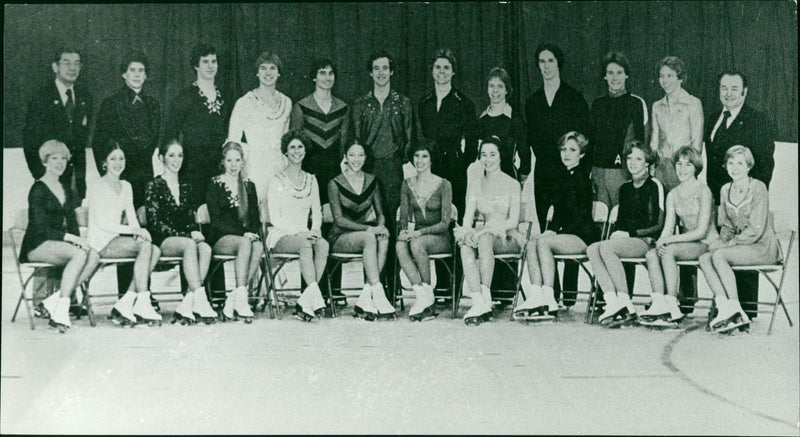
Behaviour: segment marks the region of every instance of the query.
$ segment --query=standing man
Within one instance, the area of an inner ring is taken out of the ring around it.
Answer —
[[[460,90],[452,86],[452,80],[457,72],[457,62],[451,49],[439,49],[434,54],[431,65],[435,89],[421,99],[418,105],[418,113],[421,136],[436,142],[436,154],[432,158],[432,172],[450,182],[453,190],[453,202],[458,210],[460,223],[464,211],[467,180],[466,168],[469,163],[464,162],[464,150],[477,150],[477,120],[474,103]]]
[[[126,56],[120,65],[120,73],[126,85],[116,93],[104,99],[100,106],[92,146],[99,174],[103,175],[102,162],[103,150],[113,140],[120,145],[125,155],[125,168],[120,177],[132,185],[134,206],[141,223],[144,215],[144,204],[146,184],[153,178],[153,168],[152,163],[153,155],[158,147],[158,137],[160,118],[160,105],[156,99],[141,91],[146,79],[148,62],[146,56],[139,51]],[[133,265],[124,264],[117,267],[118,289],[121,295],[126,291],[133,275]],[[157,304],[151,296],[155,309],[160,310]]]
[[[367,67],[373,82],[373,90],[355,100],[353,104],[353,125],[355,138],[365,147],[367,154],[366,170],[374,174],[380,183],[387,221],[387,228],[394,232],[395,214],[400,202],[400,191],[403,178],[403,165],[406,161],[406,154],[410,147],[413,131],[413,110],[409,99],[391,88],[391,78],[394,73],[394,60],[388,52],[384,50],[371,55]]]
[[[125,154],[126,165],[121,177],[132,184],[134,205],[137,210],[144,205],[144,194],[147,182],[153,178],[152,158],[158,146],[158,136],[160,124],[160,105],[156,99],[144,93],[142,89],[147,77],[148,60],[143,53],[137,52],[126,56],[120,65],[120,73],[125,82],[125,86],[115,94],[104,99],[100,107],[93,142],[93,149],[99,173],[103,174],[101,163],[102,150],[113,140],[120,144]]]
[[[565,65],[563,51],[553,43],[541,43],[534,52],[543,80],[543,87],[532,94],[526,101],[525,110],[527,121],[527,138],[535,157],[534,180],[534,197],[540,229],[545,229],[548,208],[552,205],[554,188],[561,182],[558,177],[563,171],[557,139],[571,130],[586,134],[589,124],[589,108],[581,92],[560,79],[560,71]],[[559,285],[557,278],[554,287],[557,301],[561,290],[577,290],[578,274],[578,264],[568,263],[564,267],[563,283]],[[576,293],[566,293],[562,302],[567,306],[574,306]]]
[[[608,94],[597,98],[592,104],[590,114],[590,128],[587,134],[591,139],[592,180],[597,199],[612,208],[618,204],[619,187],[630,178],[623,157],[624,146],[634,140],[645,142],[645,129],[648,119],[648,112],[644,99],[628,92],[626,88],[626,82],[629,77],[629,61],[622,52],[609,52],[602,59],[602,73],[608,88]]]
[[[93,99],[88,90],[76,83],[82,66],[80,53],[74,48],[64,47],[57,50],[51,66],[55,76],[55,80],[37,91],[29,102],[23,134],[23,147],[29,169],[35,180],[44,175],[45,170],[38,153],[39,147],[47,140],[56,139],[67,145],[72,157],[61,178],[62,182],[76,191],[81,200],[85,197],[86,186],[85,177],[85,160],[87,143],[93,114]]]
[[[731,180],[725,168],[725,155],[728,149],[735,145],[743,145],[751,150],[755,163],[750,172],[750,176],[761,181],[769,188],[774,168],[774,137],[771,124],[762,113],[745,104],[748,89],[746,76],[735,70],[728,70],[718,76],[719,93],[722,109],[708,118],[705,139],[707,151],[707,182],[717,206],[720,202],[720,190],[723,185]],[[757,316],[757,305],[748,303],[758,301],[758,281],[759,277],[757,272],[734,272],[740,301],[748,317],[752,319]]]

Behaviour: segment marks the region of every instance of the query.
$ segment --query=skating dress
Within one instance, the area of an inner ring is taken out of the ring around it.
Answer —
[[[259,209],[256,199],[256,188],[252,181],[245,179],[246,194],[248,198],[248,207],[246,216],[244,221],[239,216],[239,208],[241,192],[234,196],[220,176],[215,176],[209,183],[206,193],[206,202],[210,219],[210,223],[203,230],[207,243],[213,247],[220,238],[227,235],[243,236],[246,231],[259,235],[260,221]]]
[[[186,181],[179,181],[179,198],[177,203],[165,179],[158,175],[148,184],[145,194],[145,203],[147,223],[146,228],[151,235],[154,246],[160,246],[167,237],[190,237],[192,231],[199,231],[195,218],[196,203],[194,203],[191,184]]]
[[[450,182],[443,178],[438,178],[439,182],[435,187],[427,192],[423,191],[416,182],[416,178],[405,179],[401,189],[401,202],[399,218],[400,229],[408,229],[408,224],[414,222],[414,230],[421,231],[422,234],[431,236],[434,240],[427,249],[435,254],[450,250],[449,225],[455,217],[451,216],[452,190]]]
[[[356,192],[342,173],[329,182],[328,189],[331,208],[334,219],[334,223],[327,237],[331,248],[335,248],[336,242],[341,235],[355,230],[347,226],[347,222],[352,222],[364,225],[373,225],[384,216],[383,207],[377,180],[372,174],[363,173],[364,179],[360,193]]]
[[[731,182],[726,184],[721,189],[721,203],[719,211],[720,236],[721,240],[731,245],[747,245],[756,252],[752,260],[753,263],[763,264],[776,262],[779,258],[779,246],[774,230],[768,202],[769,195],[764,183],[756,179],[750,178],[749,188],[743,200],[736,205],[730,199]]]
[[[476,212],[478,213],[478,217],[483,219],[485,225],[476,227],[477,232],[477,236],[474,240],[477,244],[478,237],[485,233],[491,233],[490,229],[492,229],[499,225],[502,226],[509,218],[512,197],[511,193],[489,197],[484,194],[482,185],[483,177],[474,181],[474,186],[471,185],[469,197],[475,198]],[[522,237],[517,228],[507,230],[504,237],[500,237],[496,235],[494,247],[496,254],[503,253],[517,252],[521,249],[515,238]],[[516,180],[504,174],[504,176],[512,180],[516,185]]]
[[[294,235],[300,232],[312,230],[320,231],[322,222],[322,215],[317,181],[313,175],[303,172],[303,182],[298,186],[294,185],[289,176],[283,171],[276,175],[269,186],[268,197],[268,202],[270,221],[272,225],[268,230],[267,245],[273,249],[281,238],[288,235]],[[309,227],[309,218],[311,218],[311,226]]]
[[[63,205],[55,195],[43,181],[36,180],[30,190],[28,200],[28,225],[25,233],[20,251],[20,262],[28,262],[28,253],[35,249],[44,242],[50,240],[63,241],[64,234],[68,233],[79,236],[79,229],[74,209],[79,205],[79,201],[76,197],[75,193],[62,183],[66,198]]]
[[[625,182],[619,189],[619,201],[618,218],[614,229],[627,232],[631,238],[641,238],[649,245],[660,236],[663,226],[663,215],[665,199],[664,190],[661,184],[657,179],[648,176],[638,189],[632,181]]]
[[[232,111],[228,133],[228,139],[242,144],[245,153],[246,169],[245,176],[251,180],[255,185],[259,203],[265,202],[269,184],[275,175],[285,167],[286,159],[280,149],[281,137],[288,131],[292,106],[291,99],[277,91],[279,104],[274,108],[270,108],[254,91],[250,91],[237,101]]]
[[[696,189],[686,194],[682,194],[679,189],[673,189],[668,196],[676,196],[673,203],[676,215],[680,220],[680,224],[681,233],[685,233],[699,228],[699,218],[701,206],[702,193],[706,191],[710,199],[711,194],[707,185],[700,183]],[[706,243],[717,238],[717,232],[713,222],[713,217],[709,217],[710,222],[706,236],[700,241]]]
[[[97,182],[87,187],[88,219],[87,237],[90,247],[99,252],[103,250],[109,242],[121,234],[132,234],[134,228],[140,228],[133,202],[133,192],[129,181],[121,180],[121,189],[118,194],[105,178],[100,178]]]

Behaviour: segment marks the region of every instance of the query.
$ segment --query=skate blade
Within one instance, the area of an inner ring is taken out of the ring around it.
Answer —
[[[733,334],[737,329],[742,332],[749,332],[749,328],[750,322],[739,322],[737,323],[731,323],[727,325],[720,329],[716,330],[717,333],[724,334]]]
[[[552,315],[531,315],[522,317],[517,317],[514,319],[524,322],[542,323],[547,322],[554,322],[558,319]]]

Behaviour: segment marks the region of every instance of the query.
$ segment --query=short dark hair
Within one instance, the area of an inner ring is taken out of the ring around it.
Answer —
[[[164,157],[169,150],[173,145],[179,145],[183,150],[183,146],[179,139],[175,137],[163,142],[159,145],[158,151],[158,155]]]
[[[747,79],[746,75],[738,70],[734,69],[728,69],[719,74],[717,78],[717,85],[719,86],[724,75],[735,76],[739,76],[742,80],[743,84],[743,88],[747,89]]]
[[[316,58],[312,63],[308,72],[307,80],[313,81],[316,77],[318,71],[327,67],[331,68],[335,77],[337,75],[337,71],[336,67],[333,62],[330,58]]]
[[[288,153],[288,147],[291,142],[296,139],[302,143],[306,149],[309,147],[310,141],[309,137],[306,135],[302,129],[295,129],[289,131],[281,137],[281,153],[285,155]]]
[[[123,59],[120,65],[120,72],[121,74],[126,72],[131,64],[135,62],[141,63],[144,66],[146,74],[149,68],[149,61],[147,57],[143,52],[139,51],[135,51],[127,54]]]
[[[381,50],[374,52],[370,54],[366,68],[368,72],[371,72],[373,67],[373,62],[378,59],[383,58],[388,58],[390,71],[395,72],[394,58],[389,51],[385,49],[381,49]]]
[[[644,145],[644,143],[638,140],[634,140],[625,144],[623,151],[623,157],[627,159],[627,158],[633,151],[633,149],[638,149],[643,152],[645,158],[645,162],[651,167],[656,164],[658,157],[656,153],[648,146]]]
[[[428,151],[429,154],[432,160],[437,150],[437,144],[435,140],[423,137],[418,140],[413,142],[408,155],[409,161],[413,161],[413,158],[416,152],[421,151]]]
[[[697,177],[704,168],[701,153],[697,151],[694,147],[688,145],[680,148],[675,154],[672,159],[673,165],[677,164],[680,158],[684,157],[692,164],[695,169],[695,177]]]
[[[541,43],[536,49],[535,54],[536,61],[538,64],[539,55],[544,51],[550,51],[555,57],[560,71],[564,69],[565,63],[563,52],[558,46],[550,42]]]
[[[494,144],[497,148],[499,153],[500,148],[503,143],[503,141],[499,136],[495,135],[488,135],[480,138],[480,144],[478,150],[478,154],[480,154],[484,145],[489,144]],[[502,155],[501,158],[502,161]]]
[[[574,140],[578,146],[580,154],[585,154],[586,150],[588,146],[589,142],[585,136],[581,133],[576,131],[570,131],[563,135],[558,139],[558,148],[559,150],[566,146],[566,143],[570,140]]]
[[[191,68],[199,67],[199,63],[201,58],[205,56],[214,55],[218,55],[216,50],[212,45],[201,43],[194,46],[191,52],[189,60],[189,64]]]
[[[687,72],[685,64],[681,59],[675,56],[667,56],[660,61],[658,65],[658,69],[659,73],[663,66],[666,66],[674,71],[679,80],[685,81],[687,76]]]
[[[364,150],[365,156],[369,157],[369,153],[367,149],[363,144],[363,143],[356,138],[354,138],[349,141],[348,142],[343,150],[343,155],[346,159],[346,156],[350,149],[355,146],[359,146],[360,147]]]
[[[282,67],[282,63],[278,55],[270,50],[265,50],[259,54],[254,64],[255,71],[257,75],[259,69],[262,64],[267,63],[271,63],[277,67],[279,75],[281,73]]]
[[[106,161],[111,153],[118,149],[122,151],[124,157],[124,150],[118,142],[112,139],[111,138],[102,148],[102,158],[101,162],[102,174],[103,176],[107,171],[107,165]]]
[[[614,63],[620,65],[623,69],[626,75],[630,75],[630,64],[628,58],[621,52],[615,51],[611,51],[604,56],[602,60],[602,67],[601,76],[605,76],[607,68],[609,64]]]
[[[450,64],[451,64],[453,73],[457,73],[457,62],[454,54],[452,50],[448,48],[440,48],[434,52],[430,65],[431,70],[437,59],[447,59]]]
[[[503,82],[507,90],[507,99],[513,92],[513,87],[511,84],[511,80],[509,75],[505,69],[501,67],[495,67],[490,71],[486,81],[488,83],[493,78],[497,78]]]
[[[56,50],[53,63],[54,62],[56,63],[60,62],[62,54],[66,54],[73,53],[78,54],[79,57],[83,57],[82,56],[79,50],[78,51],[75,47],[69,46],[61,46]]]

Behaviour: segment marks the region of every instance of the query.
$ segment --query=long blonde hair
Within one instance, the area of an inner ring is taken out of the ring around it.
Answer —
[[[245,171],[246,163],[242,146],[238,142],[228,141],[222,146],[222,153],[223,157],[222,162],[223,172],[224,170],[224,160],[227,153],[232,150],[238,152],[242,160],[242,167],[239,172],[238,176],[239,198],[238,216],[246,228],[248,225],[248,206],[249,202],[246,184],[245,183]]]

